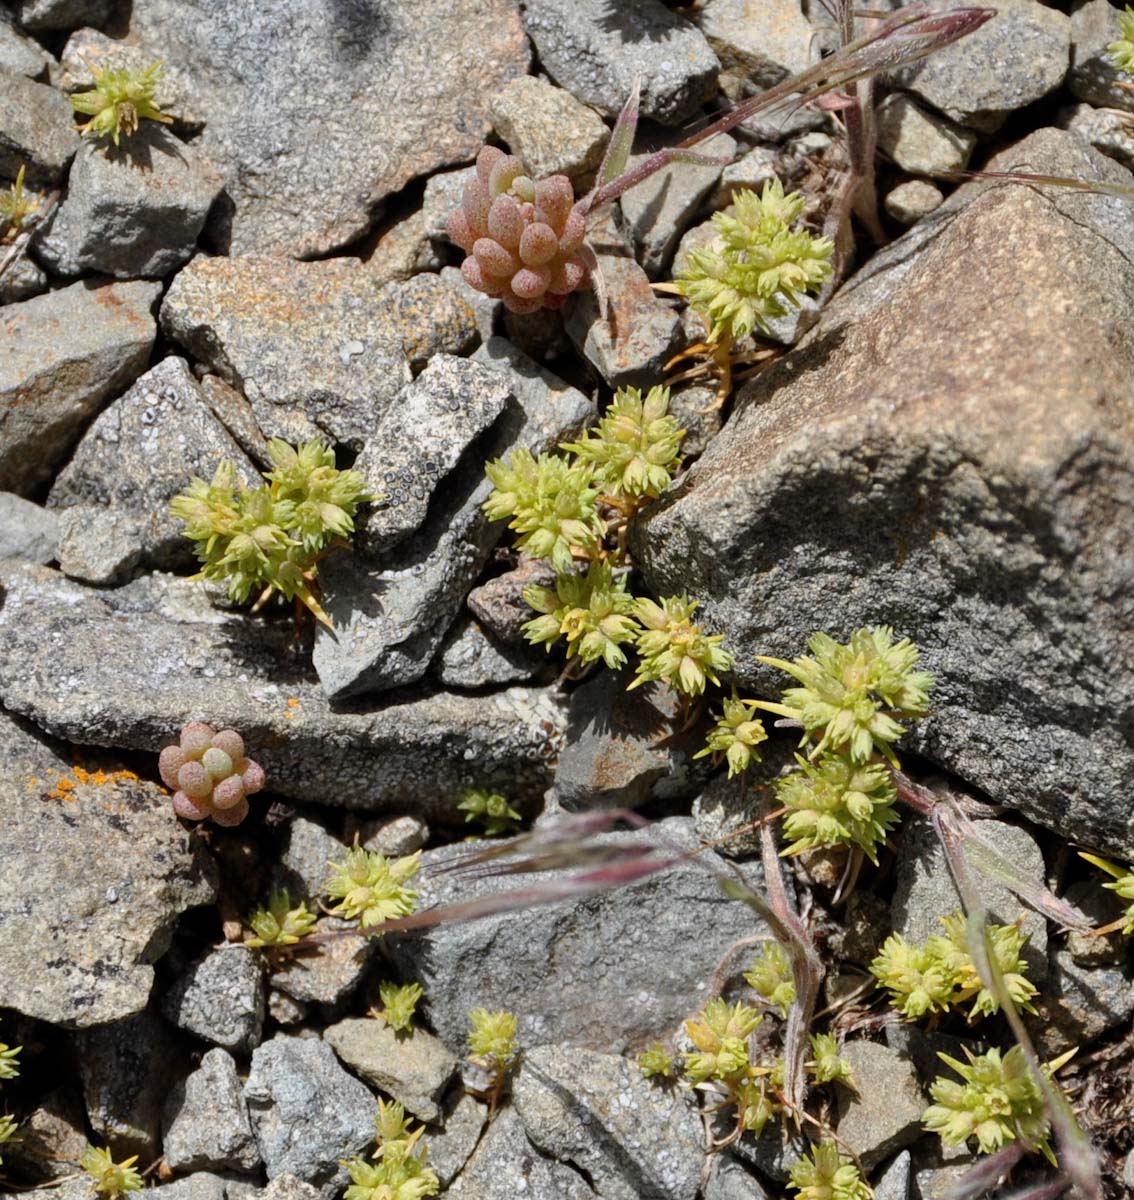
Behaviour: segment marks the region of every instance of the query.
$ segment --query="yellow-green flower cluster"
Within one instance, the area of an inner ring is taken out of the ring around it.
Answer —
[[[782,1016],[786,1016],[789,1009],[796,999],[796,992],[791,964],[786,951],[778,941],[772,940],[763,943],[749,970],[742,977],[769,1005],[779,1009]]]
[[[1111,61],[1117,69],[1128,74],[1134,75],[1134,8],[1127,4],[1124,12],[1118,15],[1119,27],[1119,38],[1107,45],[1107,53]]]
[[[330,911],[347,919],[358,918],[361,927],[365,928],[408,915],[413,911],[418,893],[405,885],[417,872],[420,865],[420,852],[390,860],[380,853],[354,847],[348,851],[342,863],[331,862],[332,873],[324,885],[324,893],[339,903]]]
[[[93,1191],[110,1200],[126,1193],[143,1189],[143,1179],[133,1167],[138,1155],[131,1156],[116,1164],[110,1150],[88,1146],[80,1159],[80,1166],[91,1176]]]
[[[605,491],[613,495],[657,497],[670,485],[672,471],[677,468],[680,444],[685,432],[668,412],[669,388],[655,385],[643,399],[639,389],[623,388],[618,391],[596,428],[587,432],[580,441],[561,445],[561,449],[572,452],[595,468],[595,477]]]
[[[457,805],[457,809],[466,813],[466,823],[477,821],[483,822],[485,836],[492,837],[513,832],[522,819],[520,813],[513,808],[502,794],[491,792],[486,789],[470,789],[465,791]]]
[[[732,656],[721,646],[723,635],[708,635],[691,619],[699,603],[684,596],[662,598],[660,605],[648,598],[635,601],[634,612],[644,628],[637,637],[636,646],[640,659],[631,689],[649,681],[661,679],[677,690],[692,696],[703,694],[707,680],[719,686],[719,672],[727,671],[732,663]]]
[[[840,1056],[836,1037],[829,1033],[818,1033],[809,1035],[813,1058],[808,1065],[809,1074],[817,1084],[839,1082],[850,1088],[855,1087],[849,1062]]]
[[[518,1021],[514,1014],[505,1010],[491,1012],[479,1006],[469,1014],[470,1027],[468,1037],[470,1053],[474,1058],[500,1069],[506,1069],[518,1052],[517,1039]]]
[[[0,244],[11,240],[23,230],[39,207],[38,197],[26,194],[24,190],[24,181],[26,165],[21,165],[14,182],[6,192],[0,193]]]
[[[798,1194],[798,1200],[871,1200],[872,1193],[852,1160],[833,1141],[816,1145],[809,1156],[804,1156],[790,1167],[790,1185]]]
[[[531,584],[524,589],[523,596],[528,605],[542,615],[532,619],[523,626],[525,637],[534,644],[544,643],[548,648],[561,637],[567,638],[567,658],[577,655],[584,664],[601,660],[614,670],[626,664],[626,656],[621,646],[638,638],[641,628],[633,616],[636,602],[627,590],[623,573],[616,576],[608,562],[596,561],[591,563],[585,575],[566,573],[557,575],[554,589]]]
[[[1134,867],[1124,868],[1092,854],[1080,852],[1080,856],[1111,876],[1113,881],[1103,884],[1105,888],[1113,891],[1122,899],[1130,902],[1125,909],[1122,930],[1124,934],[1134,933]]]
[[[409,1030],[418,1003],[423,995],[423,988],[417,983],[401,985],[385,981],[379,985],[380,998],[383,1007],[382,1016],[388,1026],[395,1031]]]
[[[292,907],[289,892],[285,889],[271,895],[267,908],[256,909],[248,918],[248,924],[253,932],[253,936],[245,938],[245,944],[251,947],[275,947],[295,944],[310,932],[316,922],[316,916],[307,909],[306,902],[302,901]]]
[[[685,1073],[694,1083],[709,1080],[728,1081],[744,1073],[749,1065],[748,1036],[762,1021],[762,1016],[756,1009],[738,1002],[732,1008],[720,997],[711,999],[698,1017],[686,1020],[685,1030],[697,1051],[685,1055]]]
[[[19,1073],[18,1057],[22,1047],[18,1046],[10,1047],[4,1043],[0,1043],[0,1080],[15,1078]],[[0,1146],[20,1141],[17,1135],[18,1124],[14,1118],[4,1113],[0,1118]],[[0,1164],[4,1160],[0,1156]]]
[[[767,331],[769,322],[800,306],[804,295],[816,292],[831,275],[832,241],[793,227],[802,213],[805,199],[797,193],[785,194],[779,180],[768,181],[761,195],[746,189],[733,194],[733,213],[716,213],[711,220],[717,235],[709,245],[691,251],[675,283],[680,291],[710,325],[710,337],[717,342],[735,341],[756,330]]]
[[[672,1079],[675,1074],[675,1064],[673,1056],[667,1048],[660,1042],[654,1042],[637,1056],[637,1063],[644,1077],[648,1079],[653,1078]]]
[[[705,747],[695,754],[694,759],[710,755],[719,756],[723,754],[728,765],[728,779],[746,770],[753,761],[760,761],[760,755],[756,748],[759,744],[767,739],[767,734],[761,721],[755,717],[757,702],[739,698],[734,690],[732,697],[723,699],[723,712],[707,739]]]
[[[80,127],[80,134],[109,137],[117,147],[122,136],[130,137],[136,132],[140,120],[147,119],[169,124],[173,119],[161,112],[154,102],[155,91],[162,72],[162,63],[155,63],[143,70],[134,70],[90,67],[95,80],[94,89],[71,95],[70,102],[75,111],[92,116],[90,120]]]
[[[424,1132],[424,1125],[411,1132],[404,1108],[399,1102],[386,1103],[379,1098],[379,1112],[376,1118],[377,1146],[372,1156],[376,1161],[372,1163],[360,1158],[345,1162],[352,1182],[345,1191],[345,1200],[417,1200],[440,1193],[440,1180],[427,1161],[427,1147],[418,1144]]]

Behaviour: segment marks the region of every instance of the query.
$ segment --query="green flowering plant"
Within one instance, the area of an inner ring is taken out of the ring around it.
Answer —
[[[705,747],[692,757],[699,758],[712,754],[716,759],[723,755],[728,765],[728,778],[747,770],[753,761],[760,762],[760,754],[756,747],[768,737],[761,721],[755,717],[757,702],[739,698],[734,688],[731,698],[724,698],[722,715],[718,718],[715,726],[708,736]]]
[[[798,1193],[798,1200],[871,1200],[872,1193],[853,1161],[833,1141],[815,1145],[810,1155],[805,1155],[792,1165],[789,1172],[790,1186]]]
[[[147,119],[167,124],[172,122],[172,118],[161,112],[154,102],[155,91],[162,72],[162,64],[157,62],[142,70],[103,68],[88,64],[95,81],[93,89],[71,95],[70,102],[74,111],[91,116],[90,120],[80,127],[79,133],[110,138],[117,148],[122,136],[131,137],[137,130],[140,120]]]
[[[557,571],[567,573],[573,569],[575,555],[585,558],[595,557],[604,530],[594,504],[600,493],[589,464],[573,463],[559,456],[542,454],[537,458],[525,447],[512,452],[507,462],[499,459],[486,465],[486,475],[495,487],[482,508],[492,520],[509,519],[509,528],[519,533],[516,546],[536,558],[550,558]]]
[[[0,1080],[9,1079],[18,1076],[19,1072],[18,1056],[22,1050],[21,1046],[10,1047],[4,1043],[0,1043]]]
[[[244,938],[245,945],[256,948],[272,948],[296,944],[312,930],[317,916],[308,910],[305,900],[293,906],[287,888],[271,894],[268,906],[254,910],[247,922],[253,934]]]
[[[195,552],[203,567],[194,578],[226,582],[231,599],[243,604],[255,589],[265,597],[275,591],[288,600],[298,599],[328,628],[331,623],[311,589],[317,573],[317,558],[330,542],[352,532],[358,504],[377,498],[366,494],[363,476],[355,470],[337,470],[331,448],[315,440],[294,448],[277,438],[269,441],[269,453],[274,469],[265,475],[265,485],[248,489],[238,478],[236,465],[222,460],[209,483],[197,476],[170,504],[172,515],[185,522],[185,536],[196,542]]]
[[[99,1149],[90,1144],[80,1158],[80,1166],[91,1176],[93,1189],[98,1194],[111,1200],[126,1193],[143,1189],[143,1180],[133,1166],[139,1156],[131,1156],[116,1164],[109,1148]]]
[[[413,910],[418,893],[405,885],[420,869],[420,851],[407,856],[390,860],[380,853],[366,850],[357,846],[349,849],[342,863],[329,862],[331,873],[324,885],[324,893],[339,902],[329,911],[348,919],[358,918],[360,927],[365,928],[409,915]]]
[[[601,660],[615,670],[626,664],[626,655],[621,646],[636,639],[642,629],[634,617],[636,600],[628,591],[624,573],[615,574],[609,562],[595,560],[584,574],[557,574],[554,589],[532,584],[524,588],[523,596],[527,604],[541,615],[524,624],[523,631],[528,641],[534,644],[544,643],[548,649],[562,637],[567,640],[567,658],[577,656],[584,665]]]
[[[731,343],[755,331],[767,332],[769,322],[800,306],[804,295],[817,292],[831,276],[832,241],[794,227],[802,213],[805,201],[800,193],[785,194],[781,183],[774,179],[766,184],[761,195],[745,188],[733,193],[733,211],[714,214],[712,224],[717,236],[706,246],[692,250],[675,282],[676,289],[707,322],[713,343]]]
[[[505,1010],[491,1012],[480,1006],[469,1012],[468,1046],[472,1062],[486,1070],[490,1077],[487,1088],[479,1094],[488,1099],[490,1114],[494,1114],[503,1094],[508,1074],[518,1057],[519,1049],[517,1040],[518,1022],[514,1014]]]
[[[13,183],[6,192],[0,193],[0,243],[11,241],[26,228],[39,207],[38,197],[25,193],[24,186],[26,164],[22,164]]]
[[[671,1079],[675,1076],[676,1067],[673,1055],[660,1041],[656,1041],[639,1054],[636,1061],[644,1077],[648,1079],[652,1078]]]
[[[855,1087],[850,1064],[839,1055],[839,1049],[836,1037],[829,1033],[816,1033],[809,1035],[813,1058],[807,1065],[808,1071],[814,1081],[819,1084],[838,1082],[852,1089]]]
[[[899,820],[895,806],[897,793],[886,763],[857,764],[838,754],[824,754],[814,763],[797,754],[797,769],[775,782],[777,797],[787,810],[782,829],[788,844],[783,853],[791,856],[815,848],[848,845],[858,846],[877,865],[877,847],[885,842],[889,831]]]
[[[802,656],[791,662],[761,655],[758,660],[788,672],[801,686],[784,689],[784,703],[759,702],[759,707],[799,722],[805,730],[804,741],[821,731],[821,735],[809,754],[814,758],[827,749],[845,750],[853,763],[866,764],[877,752],[895,767],[899,765],[892,746],[906,731],[895,717],[917,718],[928,712],[928,694],[934,683],[930,673],[916,669],[920,651],[908,638],[895,643],[891,628],[884,626],[857,630],[845,646],[824,633],[814,633],[807,643],[814,657]]]
[[[977,1056],[966,1048],[967,1064],[940,1052],[938,1056],[959,1076],[961,1082],[939,1076],[929,1089],[934,1102],[923,1114],[923,1123],[928,1130],[939,1133],[946,1145],[957,1146],[975,1138],[980,1153],[990,1153],[1017,1139],[1043,1153],[1054,1166],[1055,1158],[1048,1141],[1049,1124],[1040,1087],[1030,1071],[1023,1048],[1014,1046],[1005,1053],[995,1048]],[[1073,1055],[1073,1049],[1042,1068],[1049,1077]]]
[[[661,679],[678,691],[690,696],[701,695],[708,681],[719,686],[718,672],[727,671],[732,664],[732,656],[722,648],[723,635],[706,635],[692,617],[699,604],[686,596],[662,598],[660,604],[648,599],[638,599],[633,610],[644,628],[637,636],[636,645],[640,660],[628,691],[649,681]]]
[[[427,1162],[427,1146],[418,1144],[424,1133],[424,1125],[410,1132],[410,1122],[401,1103],[395,1101],[388,1103],[379,1098],[379,1111],[376,1117],[377,1143],[372,1162],[357,1158],[345,1162],[351,1181],[344,1194],[346,1200],[419,1200],[423,1197],[438,1195],[441,1181]]]
[[[1117,69],[1127,74],[1134,75],[1134,8],[1127,4],[1124,12],[1119,14],[1119,38],[1107,45],[1107,53],[1111,61]]]
[[[21,1140],[18,1135],[18,1123],[12,1116],[6,1115],[0,1115],[0,1146],[17,1143]],[[0,1155],[0,1165],[4,1160]]]
[[[643,399],[639,388],[620,388],[596,428],[587,432],[580,441],[560,445],[562,450],[571,452],[594,467],[596,480],[612,496],[657,498],[668,486],[679,463],[680,444],[685,432],[668,412],[670,395],[668,387],[654,386]]]
[[[514,833],[522,818],[520,813],[511,807],[507,799],[501,794],[484,789],[469,788],[465,790],[456,808],[466,814],[466,824],[477,820],[483,824],[485,837],[491,837]]]
[[[685,1030],[697,1050],[685,1055],[685,1075],[695,1083],[711,1080],[728,1081],[743,1073],[749,1065],[748,1036],[763,1020],[762,1014],[756,1009],[739,1002],[730,1007],[720,996],[709,1001],[699,1016],[685,1021]]]
[[[782,944],[773,939],[763,943],[749,970],[742,977],[766,1003],[778,1009],[784,1017],[797,997],[790,960]]]
[[[892,1004],[904,1016],[915,1019],[926,1014],[947,1011],[954,997],[954,977],[949,964],[941,960],[931,942],[918,946],[909,944],[901,935],[894,933],[887,938],[870,968],[880,985],[889,991]]]
[[[416,1007],[423,995],[423,988],[417,983],[401,985],[384,980],[379,986],[379,992],[382,1005],[381,1015],[387,1025],[395,1031],[408,1030],[411,1026]]]
[[[1130,902],[1125,909],[1124,915],[1116,924],[1124,934],[1134,933],[1134,867],[1123,868],[1098,856],[1080,851],[1080,856],[1112,877],[1112,881],[1104,884],[1105,888],[1113,891],[1122,899]]]

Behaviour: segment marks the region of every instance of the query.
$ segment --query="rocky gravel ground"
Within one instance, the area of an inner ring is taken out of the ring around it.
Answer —
[[[4,0],[0,5],[0,191],[24,174],[41,219],[0,239],[0,1041],[23,1049],[0,1098],[20,1137],[1,1146],[0,1192],[54,1200],[92,1194],[78,1161],[89,1142],[131,1156],[163,1200],[338,1200],[349,1182],[344,1160],[373,1151],[376,1114],[391,1097],[419,1123],[443,1193],[475,1200],[753,1200],[782,1195],[811,1127],[730,1138],[705,1089],[647,1081],[635,1058],[655,1040],[689,1051],[684,1024],[716,992],[754,1004],[729,950],[771,931],[714,876],[764,888],[755,791],[695,754],[706,733],[662,684],[630,692],[614,671],[581,671],[525,641],[523,586],[551,579],[484,510],[487,460],[552,450],[594,424],[617,387],[651,387],[705,330],[663,285],[739,190],[777,178],[806,195],[808,220],[819,229],[848,160],[840,114],[816,103],[760,115],[702,146],[713,161],[670,164],[591,221],[612,315],[587,291],[557,310],[518,315],[468,286],[445,227],[486,141],[587,192],[634,81],[642,88],[636,155],[676,142],[728,105],[801,71],[837,44],[819,0],[263,0],[255,6],[162,0]],[[1130,196],[967,178],[967,167],[1134,185],[1134,90],[1105,55],[1121,10],[1107,0],[995,0],[997,15],[969,38],[875,82],[882,245],[862,232],[844,280],[759,339],[768,361],[715,410],[709,372],[674,384],[672,406],[687,430],[682,472],[626,531],[642,593],[696,597],[706,629],[724,635],[743,694],[773,698],[782,681],[758,656],[794,657],[812,633],[886,624],[915,641],[937,682],[931,711],[902,744],[912,778],[950,787],[1030,888],[1054,890],[1102,926],[1121,910],[1076,848],[1128,863],[1134,850],[1134,210]],[[930,823],[910,813],[847,898],[829,854],[786,859],[787,889],[825,960],[822,997],[858,1084],[812,1113],[858,1158],[879,1200],[938,1200],[976,1158],[922,1128],[938,1053],[1012,1044],[1005,1022],[901,1021],[866,970],[889,931],[924,940],[960,902]],[[327,441],[374,493],[352,542],[319,562],[327,629],[278,602],[251,613],[203,582],[169,501],[225,458],[255,486],[273,438]],[[1105,1197],[1134,1195],[1134,964],[1129,937],[1071,934],[986,878],[983,897],[996,921],[1021,923],[1038,998],[1026,1024],[1043,1058],[1078,1050],[1061,1078],[1100,1157]],[[701,853],[616,891],[581,895],[558,861],[562,898],[545,908],[499,902],[515,879],[451,869],[474,843],[459,803],[470,787],[503,793],[527,829],[614,807],[636,808],[647,827],[598,835],[595,854]],[[239,828],[193,826],[175,816],[157,757],[189,720],[238,730],[268,779]],[[481,903],[485,918],[372,939],[326,913],[325,876],[355,843],[393,857],[421,852],[418,905]],[[104,71],[161,61],[160,110],[119,146],[82,136],[68,99]],[[465,1040],[475,1007],[515,1012],[520,1052],[500,1105],[487,1103]],[[249,947],[247,915],[283,885],[319,914],[317,953]],[[397,1034],[374,1014],[389,980],[424,989],[413,1035]],[[775,731],[759,784],[790,760],[794,737]],[[1033,1156],[1004,1188],[1039,1177]]]

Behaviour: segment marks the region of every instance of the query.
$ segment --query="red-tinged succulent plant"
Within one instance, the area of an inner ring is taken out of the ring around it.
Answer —
[[[173,805],[177,815],[191,821],[199,821],[210,817],[221,826],[236,826],[249,814],[248,796],[265,786],[265,772],[259,764],[246,757],[243,739],[236,731],[229,729],[217,731],[203,722],[191,722],[181,729],[179,743],[164,747],[159,758],[159,772],[164,783],[174,790]]]

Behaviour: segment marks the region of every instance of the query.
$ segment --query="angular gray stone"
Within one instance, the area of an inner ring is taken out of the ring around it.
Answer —
[[[840,1140],[861,1159],[863,1168],[868,1172],[895,1151],[915,1141],[922,1133],[921,1120],[928,1101],[919,1083],[914,1064],[904,1055],[884,1044],[863,1040],[853,1040],[842,1044],[840,1055],[849,1065],[858,1089],[857,1095],[840,1085],[837,1090],[838,1118],[837,1130]]]
[[[361,822],[360,839],[365,849],[396,857],[408,855],[424,847],[430,836],[429,826],[418,816],[407,815],[383,820]]]
[[[414,211],[408,215],[388,222],[379,229],[372,253],[364,260],[366,268],[377,284],[393,281],[405,281],[421,272],[440,271],[444,261],[433,242],[424,231],[420,211]]]
[[[51,1180],[71,1172],[88,1145],[84,1111],[81,1103],[69,1088],[51,1091],[19,1124],[19,1141],[5,1144],[4,1160],[34,1180]]]
[[[59,512],[61,539],[58,559],[64,573],[91,583],[105,584],[120,580],[141,564],[165,567],[195,567],[192,545],[184,536],[184,523],[169,512],[170,501],[187,487],[192,475],[210,480],[222,459],[235,463],[241,484],[255,488],[263,481],[224,427],[213,417],[185,360],[170,356],[137,380],[124,395],[106,408],[90,426],[50,491],[47,505]]]
[[[704,1200],[766,1200],[766,1193],[755,1177],[746,1170],[746,1168],[726,1151],[713,1155],[709,1175],[704,1188]]]
[[[440,1041],[424,1029],[416,1028],[407,1036],[393,1030],[379,1018],[347,1018],[325,1029],[322,1035],[341,1061],[366,1081],[404,1105],[407,1111],[427,1123],[435,1123],[441,1114],[441,1099],[458,1066],[458,1059]]]
[[[260,1042],[265,1012],[264,981],[259,954],[245,945],[232,944],[209,950],[189,968],[166,994],[162,1002],[162,1012],[176,1026],[234,1053],[246,1055]]]
[[[261,1158],[253,1133],[235,1062],[224,1049],[214,1048],[203,1055],[199,1067],[173,1088],[164,1105],[162,1148],[166,1164],[175,1171],[200,1171],[212,1168],[251,1172],[259,1167]]]
[[[618,115],[638,76],[641,81],[641,115],[665,124],[677,125],[694,115],[716,90],[719,62],[697,28],[656,0],[625,0],[615,8],[603,0],[528,0],[524,10],[524,25],[535,46],[542,67],[554,81],[608,117]]]
[[[527,681],[551,663],[542,649],[503,645],[467,615],[461,615],[442,644],[433,663],[433,671],[439,681],[447,687],[474,689],[495,685]]]
[[[30,31],[39,32],[62,30],[79,26],[99,26],[107,20],[113,8],[113,0],[18,0],[18,18],[21,25]]]
[[[458,1088],[451,1095],[444,1108],[441,1128],[436,1131],[431,1130],[427,1139],[430,1165],[438,1176],[443,1188],[448,1186],[462,1169],[477,1145],[486,1121],[488,1107]]]
[[[490,102],[490,112],[496,133],[521,160],[536,179],[562,173],[573,179],[598,169],[609,138],[609,130],[597,113],[566,90],[536,76],[523,76],[509,82]]]
[[[975,133],[924,111],[907,95],[896,93],[887,97],[877,109],[877,145],[903,170],[918,173],[954,172],[964,169],[977,140]]]
[[[442,172],[431,176],[426,182],[421,213],[422,223],[427,236],[438,241],[448,242],[447,225],[448,218],[461,204],[464,189],[467,183],[476,176],[475,167],[465,167],[457,170]]]
[[[157,752],[191,716],[242,730],[261,753],[273,793],[293,800],[460,820],[454,803],[464,787],[506,785],[516,801],[535,801],[550,783],[548,759],[555,756],[565,719],[559,698],[549,689],[513,688],[484,697],[419,691],[382,704],[334,711],[314,679],[289,621],[270,622],[213,609],[201,584],[152,575],[112,591],[97,592],[68,581],[57,572],[8,560],[0,564],[0,583],[7,591],[0,613],[0,699],[10,710],[32,714],[41,726],[81,744],[121,746]]]
[[[277,886],[286,887],[294,902],[319,896],[328,877],[330,862],[341,862],[347,848],[341,840],[328,832],[321,824],[297,815],[289,821],[284,838],[277,870],[279,878]]]
[[[513,1102],[530,1140],[543,1151],[578,1168],[602,1196],[615,1200],[693,1200],[699,1191],[704,1137],[699,1110],[688,1092],[656,1087],[643,1077],[633,1060],[574,1047],[543,1045],[526,1051],[513,1084]]]
[[[744,189],[762,192],[765,184],[779,177],[782,169],[782,155],[777,149],[764,145],[757,145],[734,162],[724,167],[719,180],[710,197],[710,206],[715,210],[726,209],[733,201],[733,192]],[[680,255],[674,262],[674,270],[676,274],[680,260]]]
[[[1134,94],[1120,84],[1130,82],[1129,76],[1124,74],[1111,62],[1105,48],[1119,37],[1118,20],[1120,9],[1106,0],[1076,0],[1072,7],[1071,24],[1071,66],[1068,82],[1071,92],[1079,99],[1100,107],[1134,112]]]
[[[155,785],[139,780],[78,782],[60,748],[46,741],[23,722],[0,711],[0,805],[5,833],[0,842],[0,965],[5,1007],[66,1028],[78,1028],[119,1020],[145,1008],[154,979],[153,963],[167,950],[177,917],[186,909],[213,901],[216,887],[215,870],[199,839],[185,832],[172,817],[168,797]],[[45,886],[28,889],[28,864],[33,862]]]
[[[519,648],[529,644],[525,642],[522,626],[535,615],[522,596],[524,588],[531,585],[549,587],[554,584],[554,569],[548,560],[537,559],[521,554],[516,567],[490,579],[470,591],[467,601],[468,608],[482,625],[506,645]]]
[[[911,1169],[911,1158],[909,1150],[902,1150],[885,1169],[873,1187],[875,1200],[908,1200]]]
[[[8,492],[0,492],[0,559],[14,557],[40,564],[47,564],[57,557],[59,539],[59,522],[57,513]]]
[[[1078,135],[1102,153],[1120,163],[1128,169],[1134,169],[1134,132],[1131,128],[1129,117],[1113,109],[1097,109],[1088,104],[1078,104],[1061,114],[1060,122],[1061,126]]]
[[[794,764],[794,755],[798,748],[798,739],[779,737],[772,733],[769,740],[760,745],[761,761],[752,763],[744,773],[729,780],[726,769],[714,772],[693,804],[692,814],[698,836],[716,848],[719,853],[728,858],[760,854],[760,826],[755,824],[759,819],[763,796],[784,768]]]
[[[377,939],[358,935],[338,938],[319,946],[317,950],[298,953],[280,959],[273,965],[269,978],[271,987],[304,1004],[323,1005],[327,1014],[337,1015],[342,1005],[359,986],[377,950]],[[316,921],[315,932],[341,931],[352,927],[348,922],[324,917]]]
[[[424,1006],[433,1029],[451,1049],[464,1049],[471,1008],[510,1009],[517,1013],[521,1049],[554,1041],[617,1054],[660,1036],[703,1004],[708,980],[725,950],[739,938],[760,933],[761,925],[744,905],[727,901],[709,873],[692,865],[682,865],[615,891],[580,901],[552,904],[438,928],[426,934],[389,939],[388,947],[403,978],[416,978],[425,990]],[[499,877],[475,879],[439,873],[439,868],[467,851],[460,843],[423,854],[419,907],[511,891],[516,881]],[[699,845],[688,819],[674,817],[638,833],[606,835],[606,840],[633,845],[654,844],[661,838],[683,850]],[[759,867],[745,866],[744,874],[758,886]],[[698,860],[719,865],[715,855],[706,851]],[[539,878],[562,879],[561,872]]]
[[[1058,88],[1067,74],[1070,48],[1071,24],[1067,15],[1035,0],[1001,0],[996,6],[997,15],[972,34],[916,63],[893,73],[893,80],[960,124],[989,133],[997,129],[1012,111],[1023,108]],[[946,0],[930,0],[929,8],[938,11],[955,7]]]
[[[598,1195],[579,1172],[543,1154],[528,1141],[521,1119],[511,1105],[501,1110],[484,1135],[464,1168],[448,1188],[446,1195],[464,1200],[514,1200],[522,1195],[542,1200],[597,1200]],[[45,1196],[34,1200],[51,1200]]]
[[[903,225],[910,226],[935,211],[943,203],[944,197],[940,189],[934,184],[926,180],[907,180],[889,191],[884,198],[884,206],[888,214]]]
[[[121,390],[142,372],[157,333],[150,311],[161,285],[142,281],[110,284],[86,281],[6,307],[0,313],[0,487],[22,493],[47,478],[107,396]]]
[[[256,421],[251,405],[243,395],[216,375],[205,375],[200,382],[201,396],[219,422],[223,425],[253,462],[265,469],[271,469],[272,465],[267,440]]]
[[[288,1173],[316,1188],[323,1200],[334,1200],[348,1181],[348,1173],[340,1161],[360,1154],[374,1139],[377,1102],[365,1086],[342,1069],[329,1046],[316,1038],[296,1038],[278,1035],[255,1050],[244,1094],[269,1181]]]
[[[665,271],[682,234],[725,169],[723,165],[681,162],[672,164],[650,176],[625,193],[620,200],[622,216],[637,246],[637,260],[652,277]],[[717,158],[730,158],[736,149],[736,141],[727,134],[718,134],[697,146],[698,152]],[[630,165],[640,162],[644,156],[633,156]]]
[[[14,179],[21,166],[26,166],[26,178],[29,185],[58,183],[68,163],[79,148],[80,141],[71,107],[66,98],[52,87],[34,81],[19,73],[0,68],[0,177]]]
[[[1134,1012],[1134,970],[1129,963],[1113,966],[1088,967],[1076,963],[1068,950],[1052,948],[1047,979],[1034,1003],[1039,1016],[1028,1018],[1030,1031],[1042,1057],[1048,1059],[1073,1047],[1088,1045],[1103,1034],[1127,1022]]]
[[[805,69],[812,62],[814,31],[801,10],[800,0],[708,0],[697,14],[697,23],[720,61],[723,74],[739,77],[756,91],[764,90]]]
[[[529,54],[514,0],[489,0],[470,9],[441,0],[422,0],[411,7],[340,4],[316,21],[306,0],[267,0],[246,13],[216,5],[197,10],[174,0],[135,0],[130,9],[129,38],[155,58],[181,65],[194,86],[205,126],[203,149],[226,173],[233,210],[229,222],[218,223],[216,238],[235,255],[255,249],[310,258],[347,243],[366,231],[381,200],[400,191],[412,178],[472,158],[488,135],[487,101],[509,80],[527,71]]]
[[[654,595],[690,592],[703,602],[699,615],[711,631],[727,634],[739,684],[775,696],[785,677],[756,663],[756,655],[796,656],[816,628],[844,638],[861,625],[888,623],[917,643],[937,679],[932,716],[915,730],[910,745],[999,802],[1019,807],[1029,818],[1121,855],[1134,839],[1134,754],[1128,718],[1134,706],[1131,614],[1111,601],[1128,590],[1134,542],[1130,388],[1134,357],[1122,333],[1134,319],[1134,226],[1121,199],[978,183],[961,187],[939,210],[883,251],[833,299],[801,347],[743,389],[730,422],[672,493],[631,531],[632,550]],[[1129,181],[1124,170],[1067,133],[1044,129],[993,159],[990,168]]]
[[[257,1200],[316,1200],[320,1193],[317,1189],[290,1174],[284,1174],[269,1181],[266,1187],[256,1192]],[[234,1200],[230,1184],[227,1193],[227,1200]]]
[[[264,434],[295,442],[321,435],[360,449],[376,421],[411,377],[399,334],[387,323],[376,285],[354,259],[337,259],[307,263],[255,255],[196,259],[176,276],[162,303],[161,320],[164,331],[229,383],[243,391]]]
[[[418,529],[425,519],[432,496],[456,465],[471,443],[497,419],[509,401],[510,389],[501,373],[469,360],[442,353],[432,360],[423,372],[399,394],[367,436],[366,445],[353,466],[363,474],[368,492],[383,497],[360,522],[355,544],[368,555],[378,555]]]
[[[5,9],[0,11],[0,69],[34,78],[40,76],[54,60],[53,56],[43,49],[38,43],[15,28],[12,15]]]
[[[137,1154],[149,1161],[156,1155],[159,1143],[162,1104],[179,1069],[179,1050],[169,1027],[151,1010],[129,1018],[78,1031],[74,1036],[75,1053],[82,1082],[88,1121],[102,1143],[113,1145],[117,1154]]]
[[[70,171],[66,196],[34,243],[37,256],[55,275],[72,276],[95,270],[123,279],[166,276],[190,258],[210,207],[224,185],[224,179],[197,147],[179,140],[161,124],[144,120],[135,134],[117,150],[103,139],[85,138]]]
[[[26,253],[21,253],[0,279],[0,305],[10,304],[39,295],[48,290],[48,276]]]
[[[325,607],[335,628],[317,632],[313,661],[327,695],[335,698],[399,686],[421,678],[503,530],[503,522],[491,522],[481,508],[493,489],[484,472],[484,461],[504,456],[523,446],[536,453],[550,449],[593,420],[593,405],[577,392],[555,393],[547,388],[512,387],[512,372],[505,369],[501,373],[512,394],[503,413],[483,439],[482,456],[467,457],[449,476],[424,525],[391,556],[373,565],[356,556],[330,559],[320,573]]]
[[[447,279],[435,274],[422,273],[402,282],[392,282],[384,286],[378,295],[384,322],[398,334],[412,370],[418,372],[436,355],[462,355],[473,349],[479,340],[475,309],[465,298],[465,289],[456,287]]]

